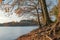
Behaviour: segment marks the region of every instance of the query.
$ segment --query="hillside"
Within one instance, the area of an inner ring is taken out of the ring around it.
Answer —
[[[23,20],[19,22],[12,22],[0,24],[0,26],[37,26],[38,24],[36,21],[32,20]]]

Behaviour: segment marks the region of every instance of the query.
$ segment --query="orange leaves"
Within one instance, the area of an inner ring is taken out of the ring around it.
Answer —
[[[58,13],[58,17],[60,17],[60,13]]]
[[[18,16],[19,15],[22,13],[22,9],[16,9],[15,12]]]
[[[3,0],[0,0],[0,4],[2,1]]]

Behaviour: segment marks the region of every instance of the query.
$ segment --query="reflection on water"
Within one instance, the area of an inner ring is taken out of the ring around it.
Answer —
[[[34,29],[39,28],[35,26],[36,27],[0,27],[0,40],[14,40],[18,37],[31,31]]]

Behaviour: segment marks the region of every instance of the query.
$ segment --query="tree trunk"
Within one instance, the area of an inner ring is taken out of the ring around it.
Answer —
[[[58,0],[58,9],[59,13],[58,11],[58,17],[57,19],[59,22],[60,18],[60,0]]]
[[[36,7],[37,15],[38,23],[40,29],[42,27],[40,21],[38,9]]]
[[[52,21],[50,19],[47,8],[46,1],[44,0],[37,0],[39,1],[41,6],[42,12],[44,15],[44,20],[46,25],[50,24]]]

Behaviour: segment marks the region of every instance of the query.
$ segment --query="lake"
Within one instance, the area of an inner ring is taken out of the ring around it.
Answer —
[[[27,26],[24,27],[0,27],[0,40],[14,40],[20,36],[24,34],[28,33],[33,30],[39,27],[36,26],[32,27],[34,26],[25,27]]]

